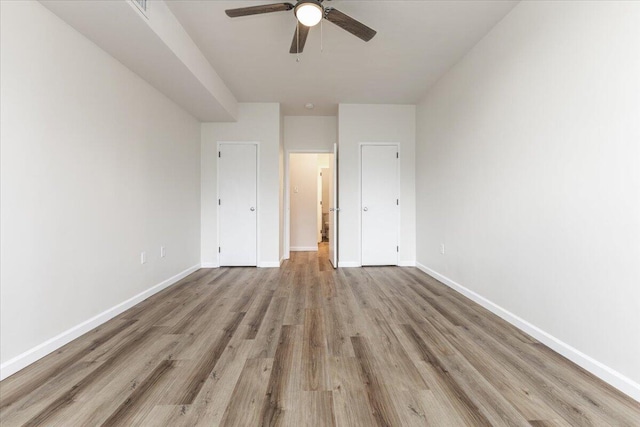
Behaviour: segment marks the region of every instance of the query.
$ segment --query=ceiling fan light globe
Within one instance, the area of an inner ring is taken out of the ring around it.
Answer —
[[[323,11],[322,6],[313,2],[305,2],[299,4],[295,9],[295,15],[299,22],[307,27],[311,27],[317,25],[321,20],[323,16]]]

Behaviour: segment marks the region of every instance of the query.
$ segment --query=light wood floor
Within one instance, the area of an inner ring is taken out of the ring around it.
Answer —
[[[230,268],[202,269],[26,369],[0,383],[0,420],[3,426],[26,425],[92,426],[96,425],[211,426],[287,425],[292,426],[443,426],[530,425],[539,426],[640,425],[640,405],[465,298],[414,268],[373,268],[331,269],[323,246],[321,253],[294,253],[281,269]]]

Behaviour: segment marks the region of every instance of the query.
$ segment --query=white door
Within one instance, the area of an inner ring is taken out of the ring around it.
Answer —
[[[396,145],[362,145],[361,150],[361,225],[361,243],[362,265],[398,265],[398,212],[399,208],[398,191],[398,150]]]
[[[338,215],[337,180],[337,145],[334,143],[334,151],[331,160],[329,171],[331,175],[328,179],[329,185],[329,251],[329,259],[333,267],[337,269],[337,235]]]
[[[218,160],[218,174],[219,262],[221,266],[257,266],[257,148],[256,144],[230,143],[220,143],[219,147]]]

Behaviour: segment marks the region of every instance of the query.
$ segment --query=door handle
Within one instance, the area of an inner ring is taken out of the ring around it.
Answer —
[[[368,207],[364,207],[363,210],[363,211],[367,212],[365,211],[368,211]]]
[[[255,211],[255,207],[251,207],[250,210],[251,211]]]
[[[331,212],[334,212],[335,210],[335,208],[329,208],[330,213]]]

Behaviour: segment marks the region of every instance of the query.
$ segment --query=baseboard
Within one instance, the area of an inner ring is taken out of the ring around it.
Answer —
[[[316,246],[302,246],[300,247],[290,247],[290,251],[295,251],[293,252],[300,251],[304,251],[306,252],[311,251],[313,252],[318,251],[318,247]]]
[[[362,267],[361,263],[357,262],[341,261],[338,262],[338,267],[343,268],[347,268]],[[416,265],[415,261],[400,261],[397,266],[406,267],[415,267]]]
[[[283,262],[284,264],[285,259],[284,255],[283,257],[281,257],[279,262],[279,266],[282,266]]]
[[[338,267],[340,268],[344,268],[361,267],[361,265],[359,262],[351,261],[338,261]]]
[[[209,262],[202,262],[200,268],[219,268],[219,266],[217,263]]]
[[[536,339],[550,348],[583,368],[637,401],[640,401],[640,384],[578,350],[525,320],[469,289],[441,274],[417,262],[416,267],[425,273],[472,300]]]
[[[24,368],[68,343],[82,335],[90,331],[144,300],[177,282],[200,268],[200,263],[185,270],[162,282],[142,292],[71,328],[48,340],[5,362],[0,365],[0,380],[4,379]]]
[[[280,262],[276,261],[271,261],[273,262],[260,262],[258,265],[259,268],[276,268],[280,267]]]

